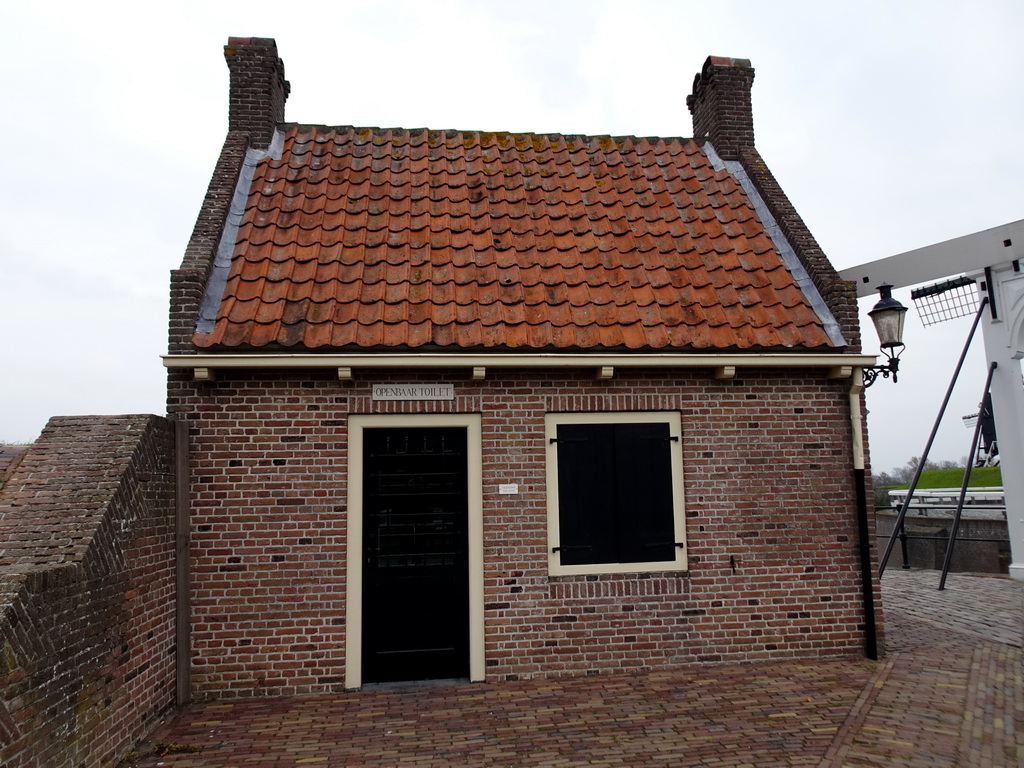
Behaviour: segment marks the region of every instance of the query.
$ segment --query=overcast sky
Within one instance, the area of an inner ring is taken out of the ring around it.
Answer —
[[[292,87],[287,120],[323,124],[686,137],[693,133],[685,102],[695,74],[709,54],[751,59],[756,71],[753,95],[757,147],[835,266],[840,269],[1024,218],[1022,206],[1024,98],[1024,3],[1014,0],[883,2],[644,2],[495,2],[451,0],[294,4],[255,2],[5,3],[0,14],[0,93],[6,102],[1,130],[5,157],[0,197],[0,322],[4,329],[0,441],[32,441],[52,414],[163,412],[168,273],[179,264],[226,130],[228,73],[222,50],[229,36],[275,37]],[[874,466],[886,470],[921,452],[970,320],[923,328],[912,308],[899,384],[879,380],[868,392],[870,440]],[[986,370],[979,338],[932,457],[957,459],[968,452],[970,435],[959,418],[975,409]],[[877,351],[874,333],[867,327],[864,351]],[[895,295],[910,307],[909,289]]]

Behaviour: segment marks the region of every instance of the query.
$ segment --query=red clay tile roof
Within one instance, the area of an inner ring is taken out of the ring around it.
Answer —
[[[213,330],[193,336],[195,345],[204,349],[298,347],[312,350],[416,348],[518,350],[612,349],[678,351],[834,348],[821,321],[781,258],[738,181],[725,170],[716,172],[700,147],[692,140],[289,126],[280,159],[262,159],[256,168]]]

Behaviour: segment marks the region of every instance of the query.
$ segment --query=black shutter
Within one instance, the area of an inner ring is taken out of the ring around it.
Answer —
[[[599,424],[563,424],[557,426],[557,453],[560,562],[564,565],[572,565],[615,562],[617,557],[614,535],[617,498],[613,425]]]
[[[657,423],[586,424],[563,424],[557,426],[557,452],[560,561],[563,565],[673,561],[676,553],[673,507],[671,436],[669,424]]]
[[[616,424],[615,440],[618,483],[616,540],[618,544],[618,562],[671,561],[675,557],[672,475],[670,443],[672,439],[668,423]]]

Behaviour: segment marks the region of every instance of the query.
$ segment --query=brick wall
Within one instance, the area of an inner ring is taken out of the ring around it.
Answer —
[[[749,60],[724,57],[709,56],[694,79],[691,94],[687,98],[687,105],[693,116],[693,137],[700,145],[709,140],[715,147],[720,157],[725,160],[738,160],[743,147],[754,147],[754,129],[752,113],[751,90],[755,72]]]
[[[810,276],[818,292],[839,324],[847,344],[846,351],[861,352],[861,336],[855,283],[842,279],[836,271],[757,150],[751,146],[741,151],[741,161],[752,181]]]
[[[238,132],[228,133],[220,154],[180,268],[172,271],[168,349],[171,354],[195,353],[191,340],[199,314],[206,286],[249,144],[248,135]]]
[[[285,105],[291,86],[284,78],[284,64],[277,54],[276,41],[266,38],[230,38],[224,50],[230,74],[229,117],[229,131],[249,132],[253,147],[265,148],[269,145],[277,124],[284,122]]]
[[[28,445],[0,445],[0,488],[4,485],[9,477],[13,474],[28,448]]]
[[[1011,548],[1007,520],[963,517],[960,524],[949,567],[949,572],[996,573],[1008,574],[1011,560]],[[952,529],[952,510],[946,510],[942,517],[932,512],[930,516],[909,514],[905,519],[905,529],[908,539],[907,545],[909,563],[912,568],[941,570],[945,559],[949,535]],[[890,510],[876,512],[877,530],[877,545],[880,551],[884,550],[895,527],[896,513]],[[895,570],[903,566],[902,547],[897,539],[886,568]]]
[[[482,414],[486,671],[488,680],[708,662],[861,654],[863,639],[847,381],[827,381],[822,371],[740,372],[735,380],[715,381],[708,371],[618,372],[612,381],[595,381],[592,371],[489,372],[487,381],[471,381],[466,372],[357,372],[354,382],[339,383],[329,372],[275,373],[220,371],[216,382],[193,383],[177,372],[171,376],[169,410],[191,418],[193,497],[193,677],[196,697],[305,694],[338,690],[343,686],[345,643],[347,421],[349,414],[451,412]],[[544,421],[547,411],[618,411],[675,410],[682,416],[689,569],[687,574],[638,574],[552,577],[548,575]],[[456,400],[430,403],[372,402],[372,383],[454,382]],[[498,483],[518,483],[519,495],[499,495]]]
[[[174,703],[173,434],[168,421],[154,416],[54,417],[0,491],[0,764],[7,768],[49,768],[116,765],[135,741],[147,732]]]
[[[180,268],[172,271],[169,334],[169,353],[186,354],[195,352],[191,340],[210,273],[246,154],[250,148],[265,149],[269,146],[277,125],[283,122],[290,85],[284,78],[284,63],[278,56],[274,39],[231,37],[223,50],[230,74],[229,107],[229,130],[215,168]]]

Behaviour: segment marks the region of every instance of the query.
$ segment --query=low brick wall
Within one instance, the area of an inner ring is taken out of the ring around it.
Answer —
[[[1007,574],[1010,561],[1010,545],[1006,520],[962,518],[950,565],[950,572],[995,573]],[[953,521],[951,517],[907,515],[904,525],[908,536],[908,564],[914,568],[941,570]],[[876,513],[878,550],[883,553],[895,524],[896,513],[880,511]],[[887,567],[903,567],[902,547],[898,540],[894,547]]]
[[[0,763],[4,768],[114,766],[174,703],[174,538],[173,431],[169,422],[161,417],[143,416],[54,417],[0,490]]]

